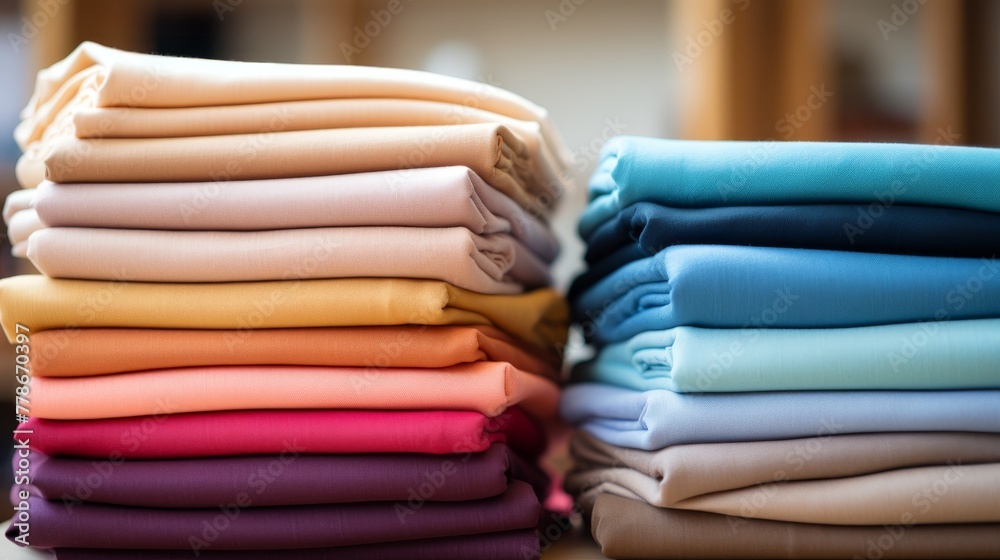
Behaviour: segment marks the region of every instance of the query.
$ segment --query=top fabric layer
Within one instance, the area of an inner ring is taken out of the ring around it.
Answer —
[[[1000,171],[1000,150],[953,146],[859,143],[687,141],[618,136],[607,143],[590,185],[591,204],[581,218],[580,231],[586,237],[625,207],[636,202],[651,202],[674,207],[710,207],[780,204],[879,202],[885,205],[902,204],[940,206],[1000,212],[1000,198],[996,186]]]

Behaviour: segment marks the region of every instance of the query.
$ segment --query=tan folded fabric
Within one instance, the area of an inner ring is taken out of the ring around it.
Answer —
[[[947,559],[1000,558],[1000,524],[910,525],[903,523],[885,526],[835,526],[735,518],[710,513],[661,509],[639,501],[606,494],[597,498],[592,517],[592,533],[607,557],[618,559],[691,559],[695,558],[784,559]]]
[[[811,523],[862,525],[893,523],[908,511],[913,523],[1000,522],[1000,435],[963,433],[917,433],[840,435],[795,440],[673,446],[654,453],[611,446],[583,433],[575,436],[571,448],[578,465],[566,478],[566,488],[589,504],[602,492],[643,500],[659,507],[704,511],[736,516]]]
[[[135,282],[230,282],[266,280],[379,277],[441,280],[461,288],[484,294],[514,294],[551,284],[547,264],[507,234],[477,235],[464,228],[353,227],[292,229],[248,232],[188,231],[169,231],[56,227],[39,230],[29,238],[27,256],[40,272],[55,278],[110,280],[124,271]]]
[[[18,323],[34,332],[71,327],[167,328],[186,329],[239,329],[423,324],[428,325],[493,325],[530,344],[549,348],[565,344],[569,311],[563,298],[554,290],[538,290],[517,296],[480,295],[438,281],[391,279],[300,280],[211,284],[169,284],[51,279],[42,275],[23,275],[0,280],[0,321],[9,340],[13,341]]]
[[[96,328],[57,329],[33,333],[30,339],[32,352],[31,372],[34,377],[67,377],[100,375],[154,369],[223,365],[259,365],[344,366],[378,368],[402,367],[442,368],[466,362],[485,361],[509,362],[515,367],[555,381],[560,380],[559,355],[527,347],[498,329],[484,325],[472,326],[409,326],[219,330]]]
[[[85,41],[65,59],[38,73],[33,96],[21,114],[23,120],[14,134],[22,148],[40,139],[49,127],[60,118],[67,120],[78,109],[101,107],[172,108],[181,107],[206,107],[313,100],[377,98],[421,100],[455,104],[500,114],[509,118],[538,123],[541,136],[564,166],[568,166],[569,154],[544,109],[517,95],[490,85],[412,70],[341,65],[303,65],[222,61],[168,57],[124,52]]]

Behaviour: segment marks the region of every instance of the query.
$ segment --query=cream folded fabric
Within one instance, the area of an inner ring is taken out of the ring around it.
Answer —
[[[60,280],[40,275],[23,275],[0,280],[0,321],[9,340],[13,341],[18,323],[34,331],[73,327],[113,327],[203,329],[241,329],[338,326],[477,324],[493,325],[526,342],[547,348],[565,344],[568,314],[565,301],[553,290],[543,289],[516,296],[476,294],[439,281],[391,279],[300,280],[214,284],[167,284],[127,282],[127,278],[110,281]]]
[[[203,183],[63,184],[44,182],[35,190],[25,189],[11,194],[5,206],[4,221],[16,211],[34,207],[42,223],[49,226],[182,230],[266,230],[323,227],[366,226],[463,227],[477,234],[509,233],[547,262],[554,259],[558,251],[558,242],[543,222],[489,185],[467,167],[444,167],[315,177]]]
[[[207,411],[273,409],[353,409],[472,410],[493,417],[515,404],[539,419],[553,417],[557,408],[558,387],[549,380],[518,370],[509,364],[500,362],[478,362],[443,368],[375,368],[276,366],[220,366],[154,370],[79,378],[32,378],[32,416],[49,419],[72,420],[110,418]]]
[[[464,228],[363,227],[316,228],[245,232],[137,230],[57,227],[41,229],[30,236],[27,256],[40,272],[55,278],[106,280],[123,277],[142,282],[225,282],[302,279],[379,277],[441,280],[463,289],[486,294],[516,294],[528,288],[544,287],[552,282],[545,263],[507,234],[477,235]]]
[[[615,447],[582,433],[576,435],[571,448],[578,465],[566,478],[567,489],[589,505],[603,492],[646,501],[655,506],[717,513],[734,516],[796,522],[848,525],[896,524],[905,513],[916,523],[1000,522],[1000,434],[940,433],[835,435],[804,439],[739,443],[678,445],[654,453]]]
[[[907,559],[947,559],[997,558],[1000,553],[999,524],[911,525],[901,521],[885,526],[834,526],[733,518],[715,514],[655,508],[643,502],[611,495],[601,495],[597,501],[592,518],[592,532],[607,558],[650,559],[736,558],[743,559],[842,559],[846,558],[876,560]]]
[[[7,222],[7,228],[8,238],[12,246],[12,254],[17,257],[22,258],[26,258],[28,245],[27,240],[33,232],[44,229],[44,225],[40,221],[38,216],[31,208],[13,212]]]
[[[564,166],[569,165],[569,154],[544,109],[519,96],[491,85],[412,70],[341,65],[304,65],[238,62],[168,57],[125,52],[84,41],[65,59],[39,72],[32,97],[21,114],[23,120],[14,134],[22,149],[43,137],[48,128],[57,126],[60,119],[67,120],[79,109],[115,107],[148,108],[205,107],[311,100],[378,98],[421,100],[455,104],[500,114],[509,118],[538,123],[541,137]]]

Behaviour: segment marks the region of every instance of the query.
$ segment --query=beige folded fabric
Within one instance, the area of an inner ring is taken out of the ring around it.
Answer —
[[[1000,435],[963,433],[917,433],[840,435],[794,440],[673,446],[654,453],[611,446],[587,434],[576,434],[571,447],[578,466],[566,478],[566,488],[588,504],[604,492],[642,500],[659,507],[705,511],[736,516],[811,523],[862,525],[892,523],[909,511],[914,523],[1000,522]],[[930,497],[923,496],[924,489],[930,489]]]
[[[709,513],[663,509],[635,500],[604,494],[597,499],[592,518],[592,533],[607,557],[619,559],[682,559],[705,558],[773,559],[777,558],[818,560],[851,558],[872,560],[911,559],[963,559],[1000,557],[1000,524],[909,525],[904,522],[885,526],[835,526],[735,518]]]
[[[23,120],[14,134],[23,149],[40,139],[53,122],[62,117],[67,120],[78,109],[101,107],[172,108],[181,107],[206,107],[313,100],[380,98],[434,101],[455,104],[500,114],[509,118],[538,123],[541,136],[565,168],[569,165],[569,155],[544,109],[517,95],[490,85],[412,70],[341,65],[303,65],[222,61],[168,57],[124,52],[85,41],[65,59],[38,73],[33,96],[21,114]]]
[[[36,192],[29,190],[18,190],[9,194],[5,200],[2,212],[2,216],[5,224],[9,224],[12,217],[15,213],[23,210],[30,209]]]
[[[104,327],[202,329],[239,329],[423,324],[430,325],[493,325],[530,344],[546,348],[561,347],[566,341],[568,314],[566,303],[556,291],[543,289],[516,296],[476,294],[439,281],[392,279],[301,280],[212,284],[168,284],[113,281],[59,280],[40,275],[25,275],[0,280],[0,321],[9,340],[13,341],[18,323],[34,332],[57,328]]]
[[[245,232],[141,230],[55,227],[39,230],[29,238],[27,256],[40,272],[54,278],[109,280],[125,275],[139,282],[232,282],[271,280],[375,277],[441,280],[461,288],[484,294],[513,294],[552,283],[545,263],[508,234],[477,235],[464,228],[361,227],[316,228]]]
[[[28,245],[27,240],[31,234],[45,228],[38,216],[31,208],[11,213],[11,217],[7,220],[7,230],[8,238],[12,246],[12,254],[16,257],[23,258],[27,258],[27,253]]]
[[[484,180],[526,208],[541,212],[547,210],[559,191],[558,178],[536,176],[531,167],[531,158],[524,144],[506,127],[491,123],[448,126],[361,128],[316,130],[187,138],[139,139],[92,139],[62,138],[38,150],[28,149],[18,163],[17,170],[23,186],[37,186],[38,164],[44,162],[44,178],[56,182],[159,182],[218,181],[316,176],[458,165],[469,167]]]

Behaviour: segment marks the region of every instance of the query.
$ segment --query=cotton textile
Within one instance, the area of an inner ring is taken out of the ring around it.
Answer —
[[[693,327],[678,327],[664,331],[645,331],[625,342],[606,346],[594,360],[580,364],[573,371],[572,380],[582,382],[599,382],[639,390],[664,389],[677,392],[738,392],[799,390],[954,389],[1000,388],[1000,319],[931,322],[834,329],[705,329]]]
[[[292,409],[473,410],[494,417],[516,403],[536,418],[552,418],[558,408],[559,388],[555,383],[500,362],[476,362],[438,369],[414,368],[366,368],[287,366],[215,366],[154,370],[100,376],[67,378],[32,378],[30,387],[33,395],[31,413],[39,418],[73,420],[152,415],[164,411],[175,413],[227,410]]]
[[[1000,213],[1000,202],[995,195],[996,176],[1000,176],[1000,150],[986,148],[882,143],[691,141],[621,136],[607,142],[589,186],[590,204],[580,219],[580,232],[585,238],[627,206],[641,201],[681,208],[802,204],[872,203],[951,207]]]
[[[220,550],[313,548],[342,546],[509,531],[534,527],[540,512],[539,502],[530,486],[520,481],[512,481],[506,491],[498,497],[460,502],[427,502],[401,519],[397,506],[407,508],[406,502],[380,502],[239,509],[239,515],[227,517],[218,506],[204,509],[162,509],[82,503],[69,512],[62,503],[33,498],[29,499],[32,514],[31,543],[33,547],[113,548],[136,549],[192,549],[192,536],[206,543],[201,548]],[[205,531],[204,521],[211,526],[216,517],[221,515],[227,530]]]
[[[624,266],[582,294],[574,304],[576,320],[584,324],[584,333],[598,343],[619,342],[645,331],[669,329],[678,326],[734,328],[756,327],[791,328],[845,327],[951,319],[974,319],[1000,316],[1000,260],[875,254],[797,249],[700,245],[671,247],[651,257]]]
[[[436,538],[331,548],[254,551],[250,550],[230,551],[210,550],[200,550],[199,558],[235,560],[326,560],[333,558],[340,560],[438,560],[445,558],[452,560],[536,560],[539,556],[539,542],[534,529],[464,536]],[[191,551],[146,550],[78,549],[63,548],[54,550],[56,560],[185,560],[192,556]]]
[[[568,310],[562,298],[553,290],[544,289],[517,296],[489,296],[462,290],[443,282],[396,279],[350,279],[214,284],[161,284],[50,279],[39,274],[0,279],[0,309],[5,310],[0,320],[9,340],[13,340],[16,322],[25,325],[34,332],[67,327],[101,327],[219,329],[397,325],[410,324],[439,325],[493,325],[530,344],[547,347],[565,343]]]
[[[302,178],[283,178],[253,181],[220,181],[205,183],[124,183],[62,184],[43,182],[37,189],[16,191],[7,198],[10,211],[34,207],[42,224],[54,227],[90,227],[128,229],[201,230],[236,231],[365,226],[463,227],[478,234],[509,233],[545,261],[555,258],[559,243],[534,211],[527,211],[489,185],[467,167],[442,167]]]
[[[133,282],[227,282],[337,278],[410,278],[440,280],[482,294],[514,294],[551,284],[547,264],[507,234],[477,235],[464,228],[346,227],[244,232],[219,232],[163,231],[57,227],[40,230],[29,238],[27,255],[38,270],[50,277],[101,280],[113,280],[123,270]]]
[[[562,417],[611,445],[652,450],[680,444],[773,440],[848,433],[961,431],[995,433],[1000,431],[1000,391],[850,391],[681,394],[663,390],[640,392],[597,384],[576,384],[564,390],[561,406]]]
[[[657,508],[636,500],[603,494],[598,499],[594,509],[592,532],[607,557],[614,558],[647,559],[714,558],[769,559],[775,558],[829,560],[854,557],[892,559],[945,559],[994,558],[1000,554],[1000,542],[996,537],[1000,524],[906,525],[904,521],[888,526],[834,526],[732,518],[716,514]]]
[[[535,421],[515,406],[493,419],[472,411],[388,411],[332,410],[236,411],[202,413],[172,414],[166,407],[149,416],[100,420],[58,421],[32,417],[18,428],[37,434],[32,440],[32,450],[51,456],[71,456],[101,459],[173,459],[238,455],[278,454],[294,448],[310,454],[339,453],[411,453],[446,454],[483,452],[496,442],[505,443],[520,456],[535,458],[544,451],[546,444],[544,433]]]
[[[71,377],[119,373],[139,370],[222,365],[254,365],[347,366],[371,368],[441,368],[469,362],[485,361],[508,362],[517,368],[554,380],[559,380],[558,356],[530,349],[496,328],[481,326],[410,326],[218,330],[143,329],[108,328],[57,329],[32,334],[32,375],[38,377]]]
[[[508,477],[528,483],[543,497],[549,481],[539,468],[524,461],[503,444],[499,443],[480,453],[444,456],[416,454],[303,455],[301,450],[291,449],[280,454],[215,458],[108,462],[107,475],[96,489],[83,482],[96,471],[92,459],[51,457],[33,453],[30,458],[33,470],[30,489],[33,495],[50,500],[77,499],[92,503],[165,508],[213,508],[245,492],[252,502],[248,507],[418,500],[448,502],[481,499],[503,494],[508,485]]]

